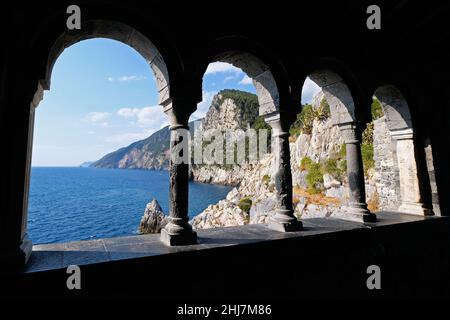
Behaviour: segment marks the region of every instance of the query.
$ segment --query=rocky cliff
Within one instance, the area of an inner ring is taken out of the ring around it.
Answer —
[[[341,148],[342,140],[338,128],[332,125],[331,120],[319,121],[315,119],[312,134],[300,134],[296,140],[290,144],[291,152],[291,168],[293,177],[295,214],[299,217],[304,217],[330,216],[340,207],[345,204],[346,197],[344,183],[329,175],[324,181],[321,192],[316,194],[309,192],[307,179],[308,171],[301,168],[301,160],[307,157],[320,161],[328,159]],[[245,166],[246,171],[239,186],[231,190],[226,198],[209,207],[191,220],[193,226],[198,229],[223,226],[241,225],[248,223],[267,223],[269,218],[273,214],[276,204],[276,198],[273,173],[272,175],[273,155],[268,153],[265,158],[254,165]],[[243,204],[250,203],[249,208]]]
[[[317,117],[322,112],[317,112],[323,99],[320,94],[312,100],[312,109],[316,117],[311,123],[309,133],[301,133],[290,142],[291,156],[291,167],[294,187],[293,196],[295,215],[302,218],[327,217],[331,216],[338,217],[343,215],[344,207],[348,204],[345,152],[343,141],[338,127],[333,125],[329,117]],[[256,164],[246,166],[244,175],[240,184],[230,192],[225,199],[211,205],[201,213],[192,219],[191,224],[197,229],[226,226],[239,225],[250,223],[267,223],[276,206],[276,196],[272,172],[273,154],[267,154],[265,158]],[[395,177],[398,172],[391,140],[384,117],[373,122],[373,133],[374,167],[366,169],[366,195],[369,208],[374,212],[380,209],[389,209],[398,207],[398,186],[392,181],[399,181]]]
[[[250,128],[257,129],[266,129],[270,132],[270,128],[258,114],[258,103],[257,96],[253,94],[236,90],[223,90],[214,96],[210,107],[205,117],[197,129],[199,134],[205,133],[209,130],[217,130],[223,132],[227,131],[231,134],[237,130],[245,131]],[[196,181],[207,183],[233,185],[235,186],[239,184],[249,171],[248,165],[234,165],[230,166],[213,164],[213,165],[204,164],[200,165],[191,165],[191,178]]]

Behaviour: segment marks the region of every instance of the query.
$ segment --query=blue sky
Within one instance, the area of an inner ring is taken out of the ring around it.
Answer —
[[[114,150],[146,137],[168,124],[167,117],[157,103],[158,96],[153,72],[144,59],[134,49],[117,41],[105,39],[93,39],[80,42],[66,49],[57,60],[53,69],[50,90],[44,93],[44,98],[36,110],[32,166],[77,166],[86,161],[93,161]],[[198,109],[190,119],[203,118],[208,109],[214,94],[223,89],[236,89],[256,93],[251,80],[239,69],[225,63],[217,62],[209,65],[203,80],[203,101],[198,105]],[[310,81],[306,81],[304,88],[302,102],[308,102],[319,89]]]

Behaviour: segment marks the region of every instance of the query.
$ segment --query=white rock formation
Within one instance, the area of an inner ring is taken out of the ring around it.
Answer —
[[[150,233],[159,233],[163,227],[167,224],[167,216],[163,212],[157,200],[153,199],[150,203],[147,204],[144,214],[140,222],[139,232],[143,234]]]

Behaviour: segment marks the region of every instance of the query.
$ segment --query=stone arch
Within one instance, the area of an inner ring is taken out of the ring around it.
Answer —
[[[406,100],[399,89],[392,85],[383,85],[376,89],[374,96],[380,101],[386,120],[387,127],[390,135],[395,143],[395,152],[397,160],[400,188],[400,205],[397,211],[408,213],[423,215],[432,215],[433,211],[428,204],[424,203],[425,198],[422,174],[417,160],[418,152],[410,109]]]
[[[413,133],[413,128],[411,115],[409,107],[405,99],[399,89],[392,85],[383,85],[375,91],[374,95],[380,102],[382,106],[384,114],[386,118],[388,127],[391,132],[399,131],[404,130],[409,130]]]
[[[81,30],[73,31],[66,31],[56,40],[49,53],[45,73],[45,78],[39,82],[38,90],[50,90],[51,78],[53,67],[57,59],[64,50],[74,44],[81,41],[94,38],[105,38],[119,41],[130,46],[134,49],[147,61],[154,73],[159,95],[159,103],[163,105],[167,103],[170,97],[170,89],[169,72],[163,57],[160,53],[155,45],[144,35],[135,29],[121,22],[105,20],[90,20],[82,22]],[[36,94],[42,95],[40,92]]]
[[[348,123],[353,123],[357,121],[356,116],[354,99],[349,88],[340,75],[333,71],[328,69],[318,69],[309,74],[309,78],[321,88],[330,107],[330,110],[333,123],[337,125]]]
[[[229,51],[215,56],[212,60],[213,63],[219,61],[228,63],[243,70],[253,81],[257,93],[259,106],[259,116],[267,115],[279,112],[280,110],[280,100],[278,87],[274,77],[269,67],[260,59],[251,53],[236,51]]]
[[[348,206],[343,212],[343,216],[348,219],[363,222],[372,222],[376,221],[376,216],[367,209],[364,174],[361,149],[361,137],[362,129],[357,118],[355,103],[351,90],[340,75],[330,69],[324,68],[318,69],[309,74],[309,78],[320,87],[330,108],[331,117],[333,124],[339,126],[341,134],[345,143],[346,153],[349,201]]]
[[[279,87],[274,75],[273,70],[269,65],[257,56],[248,51],[236,50],[222,50],[219,54],[211,55],[212,59],[206,60],[209,62],[223,62],[228,63],[240,69],[248,75],[253,81],[258,99],[259,109],[259,114],[272,129],[272,153],[274,158],[272,164],[272,175],[274,176],[277,202],[274,216],[269,219],[268,226],[269,228],[283,232],[298,231],[302,229],[302,223],[293,215],[292,200],[292,179],[290,163],[289,136],[289,124],[292,120],[286,112],[280,108],[280,96]]]
[[[121,22],[105,20],[88,20],[83,22],[80,30],[72,31],[67,30],[57,38],[53,45],[48,53],[47,63],[45,69],[44,77],[38,81],[36,91],[30,102],[30,110],[28,122],[28,131],[24,188],[24,192],[21,221],[21,227],[22,237],[26,237],[27,224],[28,218],[28,202],[30,183],[31,163],[33,140],[33,136],[35,117],[35,110],[43,99],[43,95],[44,90],[50,90],[51,84],[51,78],[54,65],[61,54],[65,49],[81,41],[96,38],[105,38],[118,41],[133,48],[147,61],[154,73],[159,97],[158,101],[161,105],[170,107],[172,103],[171,97],[169,75],[168,69],[163,57],[154,44],[143,34],[132,27]],[[26,253],[26,261],[31,253],[31,242],[27,239],[23,241],[27,246]]]

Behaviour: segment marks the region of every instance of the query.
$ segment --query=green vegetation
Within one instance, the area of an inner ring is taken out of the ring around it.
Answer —
[[[308,192],[312,194],[319,193],[321,190],[321,185],[323,185],[323,174],[321,170],[321,166],[319,163],[313,162],[312,162],[308,170],[308,172],[306,176],[306,181],[308,185]]]
[[[228,99],[232,99],[236,104],[237,105],[244,107],[249,106],[250,108],[254,108],[258,109],[259,104],[258,103],[258,99],[256,95],[251,93],[238,90],[230,89],[224,89],[219,92],[220,96],[221,94],[221,99],[219,100],[219,104],[222,104],[224,100]]]
[[[239,200],[238,207],[243,211],[248,214],[249,214],[252,205],[252,201],[250,197],[245,197]]]
[[[346,155],[346,146],[344,142],[341,146],[337,153],[333,155],[328,159],[320,163],[314,161],[308,157],[304,157],[300,163],[300,171],[308,171],[306,178],[309,193],[314,194],[321,192],[320,188],[323,183],[323,174],[329,174],[339,181],[343,181],[346,175],[347,168]],[[290,130],[291,136],[297,136],[301,133],[311,133],[314,119],[324,120],[330,116],[330,107],[323,98],[320,108],[314,111],[311,105],[305,105]],[[374,156],[373,137],[374,125],[373,121],[368,124],[362,136],[361,150],[364,169],[364,173],[367,175],[370,169],[375,166]],[[374,120],[378,119],[384,115],[381,103],[375,97],[371,106],[372,119]]]
[[[313,161],[311,158],[307,157],[302,158],[300,165],[300,170],[303,171],[308,171],[308,172],[305,178],[308,186],[308,192],[311,194],[315,194],[320,192],[323,184],[323,175],[328,174],[332,176],[337,180],[342,182],[345,177],[346,173],[346,167],[345,152],[341,151],[346,149],[341,147],[338,153],[333,155],[328,159],[320,163]]]
[[[369,169],[373,168],[375,164],[374,159],[374,153],[373,142],[372,144],[368,144],[363,143],[361,146],[362,158],[363,162],[364,172],[367,176]]]
[[[267,175],[264,175],[262,178],[262,182],[266,185],[264,186],[268,187],[271,179],[269,175],[265,174]]]
[[[362,135],[361,151],[362,155],[363,165],[364,169],[364,173],[367,175],[370,169],[374,167],[375,164],[374,159],[373,135],[374,133],[374,121],[384,116],[382,105],[378,99],[374,98],[372,103],[371,108],[372,121],[368,124]]]
[[[311,167],[314,162],[311,158],[307,157],[305,157],[301,159],[300,168],[301,171],[308,171]]]
[[[377,98],[373,98],[373,101],[371,107],[371,111],[372,119],[373,121],[378,119],[384,116],[384,114],[381,103]]]
[[[330,117],[330,107],[327,102],[325,98],[323,98],[319,106],[315,109],[309,104],[304,105],[301,112],[297,115],[297,119],[292,125],[289,131],[291,136],[294,138],[298,137],[301,133],[308,134],[312,134],[313,124],[314,120],[318,120],[323,121]]]
[[[337,180],[342,182],[345,177],[346,171],[346,160],[335,157],[334,157],[327,159],[322,165],[321,169],[323,174],[328,174],[332,176]]]
[[[344,143],[342,144],[341,144],[338,156],[343,159],[347,158],[346,157],[346,144]]]
[[[319,108],[316,111],[318,120],[325,120],[329,118],[331,116],[330,107],[327,101],[324,96],[324,98],[321,101]]]
[[[323,184],[323,175],[320,164],[314,161],[310,157],[305,157],[301,159],[300,168],[301,171],[308,171],[308,172],[305,178],[308,186],[308,192],[312,194],[317,193],[321,191],[320,185]]]

